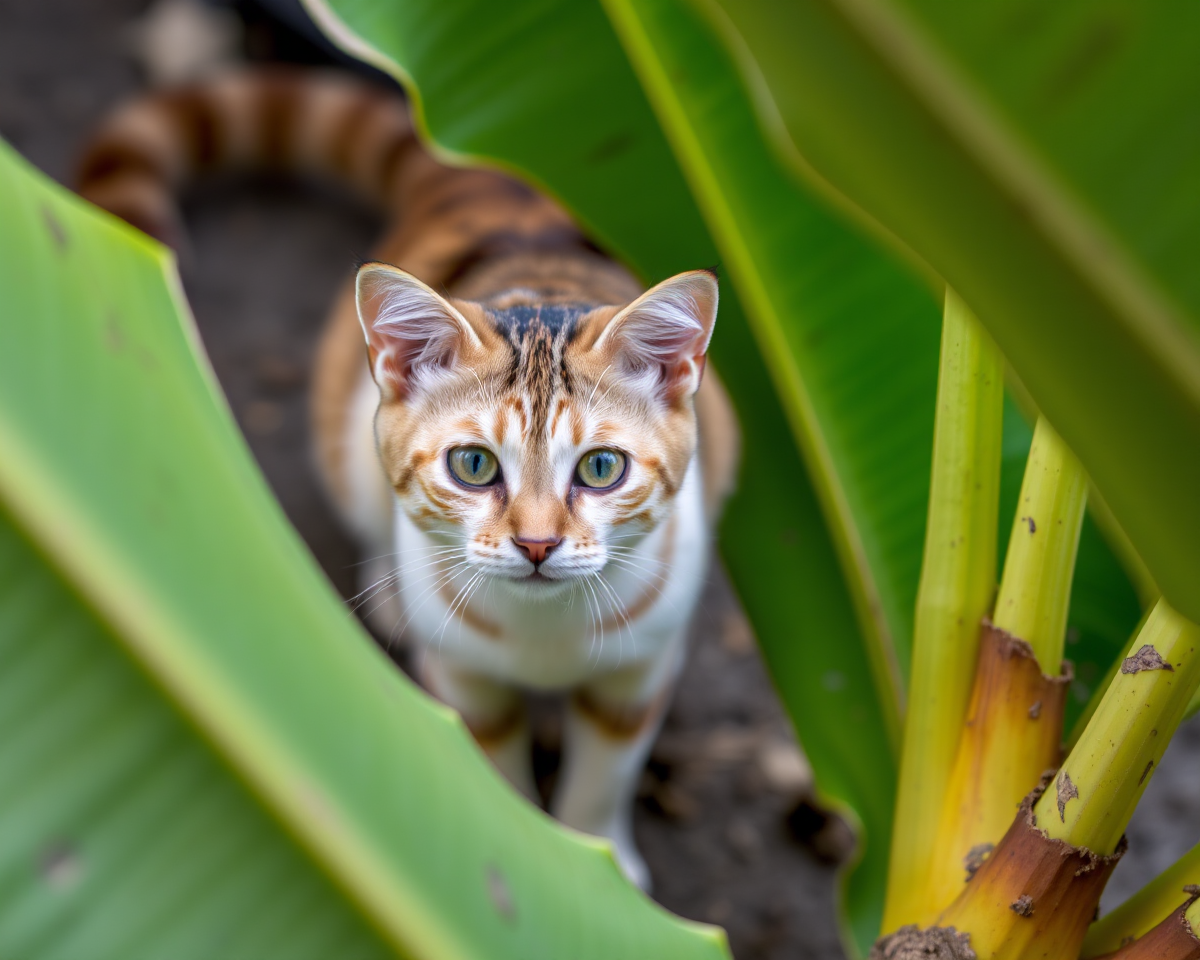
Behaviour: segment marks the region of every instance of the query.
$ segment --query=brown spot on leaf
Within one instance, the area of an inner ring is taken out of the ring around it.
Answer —
[[[1019,916],[1024,917],[1032,917],[1034,910],[1032,897],[1028,895],[1022,895],[1010,905],[1010,909]]]
[[[1151,759],[1147,764],[1138,782],[1139,787],[1144,782],[1154,766],[1154,761]]]
[[[486,882],[489,899],[496,910],[504,919],[510,921],[515,918],[516,910],[512,895],[506,880],[499,868],[494,865],[488,865],[486,869]]]
[[[1034,518],[1031,516],[1021,518],[1026,522],[1028,526],[1029,531],[1031,535],[1035,533],[1037,528]]]
[[[1168,672],[1174,672],[1174,667],[1165,661],[1154,647],[1149,644],[1145,644],[1133,655],[1124,660],[1121,667],[1121,674],[1135,674],[1143,671],[1158,670],[1164,670]]]
[[[48,206],[43,206],[41,210],[47,229],[60,252],[64,252],[68,244],[68,237],[62,224]]]
[[[104,338],[106,347],[113,352],[121,352],[127,343],[118,315],[114,312],[110,312],[106,317]]]
[[[1058,777],[1056,786],[1057,804],[1060,815],[1060,820],[1065,823],[1065,808],[1068,801],[1079,798],[1079,791],[1072,781],[1067,771],[1063,770]]]
[[[49,887],[58,891],[65,891],[75,886],[82,874],[82,865],[79,855],[72,845],[61,840],[52,844],[43,851],[39,859],[39,872],[42,878]]]
[[[969,882],[995,849],[995,845],[991,843],[983,843],[975,846],[970,849],[964,859],[964,864],[967,874],[966,880]]]
[[[586,159],[590,163],[596,164],[610,161],[627,152],[636,143],[636,138],[631,132],[621,131],[610,136],[592,149]]]
[[[1040,718],[1042,707],[1042,701],[1037,699],[1029,708],[1028,715],[1031,720],[1036,720]]]

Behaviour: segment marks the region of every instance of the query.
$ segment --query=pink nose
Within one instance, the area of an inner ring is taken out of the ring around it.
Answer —
[[[514,542],[530,561],[537,565],[543,562],[554,548],[562,542],[562,537],[551,539],[526,539],[514,536]]]

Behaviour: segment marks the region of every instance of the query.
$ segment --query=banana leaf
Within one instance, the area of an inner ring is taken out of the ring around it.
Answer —
[[[1200,191],[1195,171],[1200,163],[1200,60],[1195,55],[1200,7],[1173,0],[1043,3],[1015,0],[960,5],[932,0],[796,0],[702,0],[701,5],[735,53],[755,92],[764,128],[798,172],[841,193],[884,232],[903,243],[956,289],[983,320],[1038,405],[1077,454],[1164,594],[1181,613],[1200,620],[1200,286],[1195,265],[1200,248]]]
[[[286,520],[253,463],[206,363],[166,249],[55,186],[0,143],[0,787],[0,955],[28,960],[342,958],[728,958],[723,932],[673,917],[624,881],[606,843],[561,828],[500,781],[458,720],[399,674],[347,612]]]
[[[722,526],[721,551],[826,798],[850,806],[862,827],[858,866],[845,877],[843,925],[849,950],[865,950],[878,932],[894,796],[895,756],[928,494],[941,293],[792,176],[756,127],[753,108],[732,59],[691,6],[677,0],[616,0],[606,3],[616,34],[593,3],[361,2],[308,0],[313,15],[343,47],[405,81],[426,134],[450,158],[512,168],[563,199],[591,230],[651,282],[698,264],[721,263],[738,298],[725,296],[712,355],[737,404],[746,435],[741,485]],[[1083,676],[1101,678],[1139,616],[1136,597],[1107,547],[1089,523],[1073,609],[1093,612],[1073,625],[1070,652]],[[1031,433],[1011,408],[1004,476],[1014,504]]]

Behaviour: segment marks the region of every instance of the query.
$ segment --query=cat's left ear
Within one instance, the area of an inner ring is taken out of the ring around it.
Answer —
[[[359,269],[356,285],[357,309],[366,339],[371,372],[385,399],[403,399],[417,386],[451,367],[464,353],[482,347],[478,335],[456,307],[414,276],[389,264],[369,263]]]
[[[718,283],[714,273],[707,270],[697,270],[676,275],[656,285],[615,315],[596,342],[594,349],[612,349],[632,372],[651,371],[656,373],[659,387],[668,401],[694,394],[700,384],[705,362],[705,357],[718,310]]]

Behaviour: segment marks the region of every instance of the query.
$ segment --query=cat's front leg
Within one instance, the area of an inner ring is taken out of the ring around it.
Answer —
[[[564,728],[564,769],[551,807],[555,817],[569,826],[613,840],[617,861],[627,876],[645,891],[651,888],[651,875],[635,844],[632,829],[632,803],[649,750],[660,727],[683,659],[684,641],[682,634],[667,645],[658,658],[609,672],[576,689],[568,700]]]
[[[427,649],[421,652],[420,677],[423,685],[440,700],[458,711],[477,742],[493,763],[512,785],[535,803],[540,803],[533,775],[531,733],[523,696],[515,689],[487,675],[448,660],[439,652]]]

